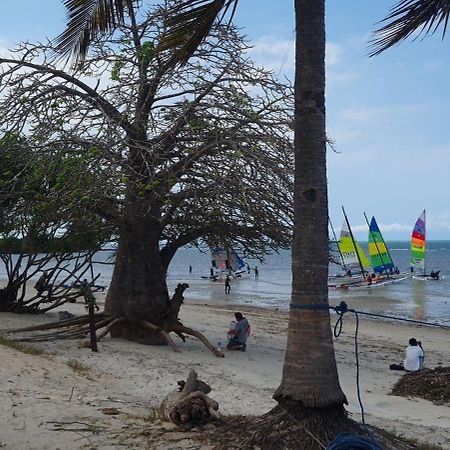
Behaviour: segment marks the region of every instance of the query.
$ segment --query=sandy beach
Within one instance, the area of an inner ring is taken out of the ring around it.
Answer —
[[[187,338],[186,343],[176,340],[182,353],[173,353],[168,347],[150,347],[107,337],[99,344],[99,354],[82,347],[79,340],[54,341],[32,344],[47,351],[45,355],[31,355],[0,345],[0,377],[2,381],[0,392],[0,447],[7,449],[114,449],[118,448],[157,449],[194,448],[190,439],[194,432],[180,433],[170,424],[162,425],[154,418],[154,410],[168,391],[175,388],[177,381],[185,378],[191,367],[214,388],[210,396],[219,402],[221,414],[260,415],[271,409],[275,404],[271,397],[280,381],[287,328],[287,313],[251,308],[240,308],[253,326],[247,352],[227,352],[224,359],[215,358],[196,338]],[[389,371],[389,363],[402,361],[407,340],[413,336],[422,340],[426,354],[425,366],[448,365],[450,360],[449,330],[362,319],[360,329],[361,388],[367,423],[388,429],[402,435],[450,449],[450,405],[438,405],[416,398],[406,398],[389,395],[392,387],[403,373]],[[343,334],[334,341],[341,383],[349,402],[348,409],[355,420],[360,420],[360,410],[356,396],[354,344],[354,321],[349,315],[345,320]],[[181,321],[203,332],[212,342],[225,341],[226,329],[235,308],[190,303],[182,308]],[[8,329],[57,320],[57,310],[45,316],[32,316],[4,313],[0,314],[0,330]],[[62,309],[84,315],[84,305],[77,303],[63,305]],[[106,408],[116,408],[119,414],[109,415]],[[99,304],[105,295],[100,293]]]

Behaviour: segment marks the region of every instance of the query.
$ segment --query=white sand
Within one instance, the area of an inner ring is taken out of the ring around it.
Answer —
[[[31,356],[0,345],[0,448],[25,450],[60,449],[68,450],[85,448],[108,449],[122,448],[119,443],[127,444],[130,448],[187,448],[189,434],[174,433],[169,424],[163,437],[158,439],[141,433],[154,425],[144,422],[150,408],[156,407],[167,392],[176,387],[176,381],[184,378],[191,367],[214,388],[210,396],[218,401],[222,414],[264,414],[276,404],[270,397],[280,382],[288,316],[280,312],[241,308],[253,326],[247,352],[227,352],[224,359],[215,358],[196,338],[188,338],[186,344],[176,339],[182,353],[173,353],[168,347],[150,347],[116,339],[105,338],[99,345],[99,354],[80,347],[78,340],[48,342],[36,344],[55,354],[50,356]],[[437,406],[420,398],[408,399],[389,395],[392,386],[402,373],[390,371],[388,367],[391,362],[401,362],[408,338],[414,336],[423,342],[426,354],[426,366],[450,365],[449,331],[361,319],[360,335],[361,387],[367,422],[425,442],[437,444],[450,450],[450,411],[448,406]],[[344,322],[344,333],[334,342],[341,383],[349,402],[348,409],[356,420],[361,419],[356,395],[353,335],[355,322],[349,317]],[[181,318],[184,323],[203,332],[215,343],[219,337],[225,342],[226,328],[232,317],[232,309],[189,304],[182,308]],[[1,313],[0,330],[55,320],[57,313],[46,316],[30,316]],[[66,364],[68,360],[76,360],[91,368],[86,374],[77,374]],[[79,314],[85,313],[82,304],[66,304],[63,308]],[[105,415],[100,409],[112,406],[120,411],[119,415]]]

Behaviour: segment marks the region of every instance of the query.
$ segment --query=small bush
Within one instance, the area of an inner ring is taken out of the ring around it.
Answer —
[[[14,349],[23,353],[34,355],[43,355],[48,354],[44,349],[31,345],[16,341],[0,336],[0,345],[2,345]]]
[[[79,361],[74,359],[70,359],[72,360],[68,360],[66,363],[74,372],[83,373],[83,374],[89,371],[91,369],[90,368]]]

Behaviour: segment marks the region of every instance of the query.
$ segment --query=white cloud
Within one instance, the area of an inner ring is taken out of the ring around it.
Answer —
[[[8,44],[7,41],[1,38],[0,39],[0,57],[4,57],[5,58],[10,56],[11,54],[11,53],[8,48]]]
[[[378,223],[378,225],[382,233],[389,232],[396,232],[411,231],[412,229],[412,225],[410,224],[405,225],[405,224],[394,223],[388,224]],[[352,231],[357,232],[367,232],[368,228],[367,224],[363,224],[365,225],[359,225],[353,226],[352,224]]]
[[[327,42],[326,45],[326,65],[329,66],[337,64],[341,61],[343,51],[341,46],[335,43],[331,42]]]
[[[251,57],[259,64],[261,64],[265,67],[273,70],[277,73],[289,71],[293,71],[295,67],[295,37],[293,34],[291,39],[282,39],[272,36],[264,36],[254,41],[253,46],[248,52]],[[341,61],[343,50],[339,44],[332,42],[326,42],[326,66],[332,66],[337,65]]]
[[[412,105],[394,106],[374,107],[352,108],[342,110],[338,113],[340,119],[356,121],[369,121],[371,122],[386,119],[395,116],[395,117],[406,114],[414,114],[426,110],[426,106],[422,104],[410,104]]]
[[[442,68],[443,66],[443,62],[439,60],[435,60],[433,61],[429,61],[425,63],[424,62],[423,68],[424,70],[431,71],[437,70]]]

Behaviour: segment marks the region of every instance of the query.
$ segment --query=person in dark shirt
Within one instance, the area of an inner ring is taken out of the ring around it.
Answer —
[[[250,325],[248,321],[239,311],[234,314],[236,321],[233,328],[228,331],[228,333],[231,338],[228,342],[227,347],[228,350],[240,350],[245,351],[246,347],[246,343],[248,338],[250,334]]]
[[[230,294],[231,288],[230,282],[230,278],[227,274],[225,281],[225,294]]]

